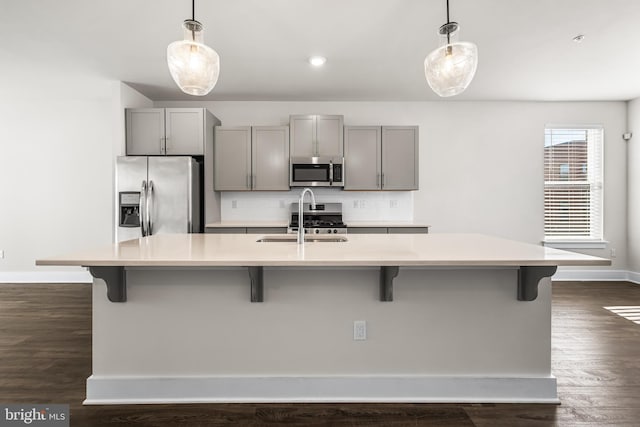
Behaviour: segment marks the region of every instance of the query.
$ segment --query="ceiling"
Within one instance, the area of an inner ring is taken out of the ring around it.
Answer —
[[[445,0],[221,0],[196,0],[196,19],[205,25],[205,42],[221,55],[221,72],[218,84],[204,100],[355,101],[362,100],[417,101],[441,99],[428,88],[422,66],[425,56],[438,45],[437,28],[446,21]],[[460,40],[476,42],[479,52],[478,72],[468,89],[454,100],[629,100],[640,96],[640,0],[450,0],[451,19],[461,23]],[[153,100],[201,100],[178,91],[166,66],[166,45],[182,37],[181,22],[192,15],[190,0],[0,0],[0,54],[21,61],[37,61],[44,67],[74,67],[128,83]],[[319,69],[308,64],[307,57],[318,54],[329,58],[325,66]],[[578,34],[585,34],[582,44],[571,41]]]

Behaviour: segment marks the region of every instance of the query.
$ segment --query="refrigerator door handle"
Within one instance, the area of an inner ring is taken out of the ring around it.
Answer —
[[[153,182],[151,179],[148,184],[147,195],[147,235],[153,235],[153,220],[152,215],[154,207],[154,187]]]
[[[140,192],[139,209],[140,222],[141,236],[144,237],[147,235],[146,224],[146,217],[145,213],[146,207],[146,201],[147,183],[143,179]]]

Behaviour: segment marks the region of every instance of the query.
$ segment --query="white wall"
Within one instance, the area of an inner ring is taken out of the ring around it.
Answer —
[[[628,262],[629,270],[636,273],[640,277],[640,171],[639,167],[640,163],[640,97],[628,103],[628,130],[634,134],[632,138],[628,143],[628,158],[627,162],[628,172]]]
[[[85,280],[90,276],[81,268],[35,267],[35,259],[62,254],[109,243],[112,239],[113,164],[115,155],[120,154],[124,145],[124,121],[123,104],[145,105],[144,100],[120,82],[107,79],[83,69],[70,66],[66,69],[49,68],[43,73],[40,64],[21,63],[13,66],[9,62],[3,65],[3,77],[0,81],[0,116],[2,120],[2,131],[0,163],[0,250],[4,250],[4,259],[0,259],[0,282],[41,281],[66,281]],[[152,102],[146,98],[146,106]]]
[[[546,123],[586,124],[601,123],[605,130],[605,216],[604,233],[609,244],[606,249],[581,251],[608,258],[611,248],[616,248],[617,256],[613,261],[612,269],[627,269],[626,215],[626,148],[621,136],[626,129],[626,104],[622,102],[327,102],[155,102],[160,106],[205,106],[222,121],[223,126],[248,125],[287,125],[291,114],[316,113],[345,115],[345,124],[354,125],[382,124],[391,125],[420,125],[420,190],[413,194],[413,220],[433,225],[432,232],[476,232],[490,234],[537,244],[543,239],[543,158],[544,128]]]

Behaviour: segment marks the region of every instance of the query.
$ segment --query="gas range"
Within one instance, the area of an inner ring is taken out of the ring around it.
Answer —
[[[313,210],[310,203],[303,203],[303,226],[306,234],[347,234],[347,226],[342,220],[342,203],[317,203]],[[299,224],[298,217],[298,203],[291,203],[290,221],[288,229],[288,233],[297,233]]]

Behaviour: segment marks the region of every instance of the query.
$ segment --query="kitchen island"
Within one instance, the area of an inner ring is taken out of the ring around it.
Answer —
[[[93,375],[87,379],[87,404],[195,402],[356,401],[396,402],[558,402],[555,379],[551,372],[551,275],[562,265],[610,265],[610,260],[481,235],[451,234],[348,235],[346,242],[314,241],[301,246],[293,242],[258,242],[263,236],[240,234],[155,235],[73,255],[37,260],[38,265],[77,265],[89,267],[93,275]]]

